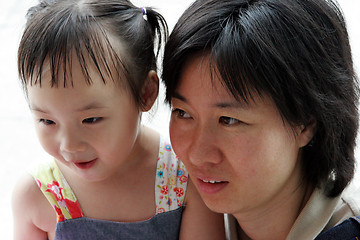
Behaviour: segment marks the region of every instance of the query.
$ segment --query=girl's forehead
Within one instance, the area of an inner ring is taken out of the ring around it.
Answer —
[[[36,72],[30,77],[30,80],[27,85],[33,85],[33,84],[42,86],[45,84],[55,87],[72,87],[79,86],[83,87],[92,85],[96,82],[100,82],[105,85],[106,84],[115,84],[119,85],[124,77],[119,70],[114,70],[114,67],[109,68],[105,69],[105,66],[101,67],[97,65],[89,58],[84,59],[84,61],[80,61],[78,57],[73,54],[69,60],[65,63],[56,65],[52,64],[50,60],[45,60],[43,64],[40,66],[41,70],[40,69],[41,74],[37,75]]]
[[[93,32],[87,34],[96,35],[91,37],[89,42],[81,47],[83,41],[80,36],[77,43],[73,43],[69,46],[64,46],[58,45],[55,50],[44,50],[42,54],[46,55],[44,59],[39,56],[25,63],[28,76],[32,74],[31,81],[42,81],[42,78],[51,80],[52,85],[57,85],[70,86],[76,81],[78,76],[74,77],[77,73],[82,73],[86,82],[90,83],[100,77],[104,83],[110,81],[119,81],[127,70],[125,62],[129,60],[124,42],[115,37],[112,33],[105,29],[99,30],[93,29]],[[37,79],[39,76],[41,79]]]

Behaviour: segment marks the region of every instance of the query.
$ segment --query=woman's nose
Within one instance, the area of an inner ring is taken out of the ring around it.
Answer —
[[[191,134],[191,138],[188,151],[188,157],[192,164],[199,166],[199,167],[209,165],[218,164],[223,160],[223,155],[217,140],[218,137],[215,130],[210,127],[199,127]]]

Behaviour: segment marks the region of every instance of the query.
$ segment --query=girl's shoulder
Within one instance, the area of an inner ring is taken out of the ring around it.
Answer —
[[[21,232],[22,230],[26,230],[27,234],[31,234],[36,232],[40,232],[47,233],[55,230],[56,222],[56,215],[53,209],[44,196],[37,185],[32,176],[28,173],[21,176],[15,185],[12,196],[12,203],[14,222],[16,226],[17,231]],[[30,232],[27,230],[32,229]]]

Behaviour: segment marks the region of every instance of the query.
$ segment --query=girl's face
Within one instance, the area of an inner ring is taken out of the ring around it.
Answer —
[[[299,127],[292,129],[283,121],[276,107],[271,99],[266,97],[255,97],[248,105],[238,101],[224,88],[214,73],[212,83],[207,60],[197,57],[188,62],[184,69],[178,86],[172,99],[172,105],[173,109],[170,126],[170,135],[174,150],[178,156],[185,164],[197,188],[208,207],[214,211],[239,215],[259,210],[260,215],[265,210],[274,207],[287,199],[299,189],[302,176],[300,160],[301,153],[299,149],[308,143],[311,134],[307,128]]]
[[[91,85],[86,84],[83,74],[77,61],[73,61],[72,76],[74,85],[63,88],[60,80],[59,87],[51,87],[49,83],[50,75],[49,71],[44,71],[41,85],[27,86],[29,105],[35,120],[35,127],[41,144],[46,151],[60,162],[60,165],[65,166],[80,176],[92,181],[97,181],[105,179],[118,171],[120,167],[124,168],[132,161],[128,161],[136,142],[139,125],[139,109],[132,99],[131,95],[109,79],[105,85],[97,73],[90,71],[90,76],[93,82]]]

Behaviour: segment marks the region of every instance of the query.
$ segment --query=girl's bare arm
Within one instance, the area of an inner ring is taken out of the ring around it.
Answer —
[[[45,229],[54,227],[54,216],[55,214],[50,205],[39,189],[34,179],[30,175],[26,174],[17,183],[13,191],[12,201],[13,217],[14,222],[13,226],[14,230],[14,240],[24,240],[22,239],[35,240],[48,239],[48,235]],[[56,223],[56,217],[55,219],[55,225]]]

